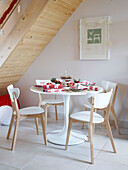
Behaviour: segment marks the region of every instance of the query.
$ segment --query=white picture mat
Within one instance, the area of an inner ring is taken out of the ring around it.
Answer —
[[[80,19],[80,59],[83,60],[99,60],[108,59],[110,58],[109,51],[109,21],[110,17],[99,17],[97,18],[88,18]],[[87,33],[88,35],[88,30],[92,30],[90,29],[101,29],[101,43],[89,44],[88,45],[88,40]]]

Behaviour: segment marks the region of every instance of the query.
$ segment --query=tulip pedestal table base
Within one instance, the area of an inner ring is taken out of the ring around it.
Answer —
[[[66,143],[67,132],[68,128],[69,118],[69,109],[70,95],[65,95],[63,96],[64,102],[64,125],[63,130],[56,130],[52,132],[50,132],[47,134],[47,138],[48,142],[58,145],[60,145],[64,146]],[[87,139],[86,135],[83,134],[79,132],[75,131],[70,130],[72,131],[70,133],[69,144],[67,145],[74,145],[82,143],[86,140],[87,140]]]
[[[36,93],[45,94],[57,95],[61,95],[63,96],[64,104],[64,126],[62,130],[58,130],[50,132],[47,133],[47,138],[48,142],[58,145],[65,145],[66,143],[67,132],[68,128],[69,120],[69,110],[70,96],[83,96],[81,95],[85,96],[87,93],[91,93],[95,94],[103,91],[103,88],[97,87],[101,90],[97,91],[91,91],[93,92],[89,91],[75,92],[65,92],[67,91],[61,92],[56,92],[50,93],[44,92],[41,90],[34,88],[36,87],[31,87],[30,90]],[[74,145],[79,144],[89,139],[86,136],[79,132],[71,130],[69,140],[69,144],[67,145]]]
[[[66,130],[66,134],[64,130],[56,130],[47,134],[47,140],[48,142],[53,144],[65,146],[66,142],[67,132]],[[73,131],[71,131],[70,134],[69,142],[68,145],[74,145],[82,143],[88,140],[88,138],[83,134],[79,132]]]

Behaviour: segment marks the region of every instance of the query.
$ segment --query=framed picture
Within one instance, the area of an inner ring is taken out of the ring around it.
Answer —
[[[109,44],[110,46],[109,39],[109,29],[110,17],[106,16],[105,17],[89,18],[80,19],[80,59],[83,60],[101,60],[110,59],[110,55]]]

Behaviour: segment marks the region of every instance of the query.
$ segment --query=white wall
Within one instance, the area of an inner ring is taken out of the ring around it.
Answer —
[[[115,107],[118,118],[123,121],[128,121],[128,9],[128,0],[84,0],[75,12],[69,19],[45,49],[35,61],[29,68],[20,80],[16,85],[21,88],[21,98],[22,106],[32,105],[38,103],[38,95],[30,92],[29,88],[35,84],[35,79],[45,79],[54,77],[58,77],[63,74],[66,69],[73,78],[79,78],[99,82],[104,79],[116,82],[119,84],[118,94]],[[86,17],[97,17],[99,16],[111,16],[113,22],[110,26],[110,40],[112,41],[111,52],[111,59],[106,61],[79,61],[79,19]],[[76,98],[72,97],[70,111],[78,110],[82,109],[84,101],[83,97]],[[62,111],[62,109],[59,110]]]

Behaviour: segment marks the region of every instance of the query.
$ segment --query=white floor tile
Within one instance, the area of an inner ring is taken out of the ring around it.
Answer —
[[[46,154],[41,154],[41,156],[34,161],[29,165],[24,168],[23,170],[32,170],[36,169],[41,170],[62,170],[66,169],[69,170],[67,169],[74,170],[80,169],[82,170],[86,169],[89,165],[85,160],[89,159],[83,156],[82,155],[82,159],[81,160],[81,156],[78,154],[75,155],[74,153],[70,154],[72,153],[69,154],[62,150],[57,152],[57,150],[54,151],[50,149],[50,150],[45,153]]]
[[[3,165],[0,164],[0,170],[19,170],[17,168],[11,167],[10,167]]]
[[[127,134],[123,135],[118,135],[116,131],[114,134],[114,141],[117,152],[118,153],[113,153],[112,147],[109,139],[108,141],[107,141],[102,150],[97,157],[98,158],[103,160],[110,161],[117,163],[119,163],[123,164],[128,165],[128,139],[124,137]],[[121,131],[125,131],[125,133],[128,132],[127,128],[126,130],[121,129]],[[116,135],[116,139],[115,137]]]
[[[39,120],[39,127],[40,135],[36,135],[36,129],[34,119],[28,120],[22,121],[21,120],[15,149],[14,153],[9,150],[11,146],[12,138],[13,133],[11,133],[11,138],[8,140],[6,140],[7,130],[8,132],[8,126],[0,126],[0,170],[10,170],[14,169],[33,170],[77,170],[96,169],[98,170],[104,167],[104,170],[118,170],[122,169],[123,170],[128,169],[128,129],[123,129],[125,128],[120,129],[122,135],[118,135],[117,130],[112,129],[114,133],[114,140],[117,150],[117,154],[112,153],[112,149],[110,141],[105,126],[96,126],[94,137],[94,153],[95,165],[89,165],[90,159],[90,146],[89,142],[85,142],[79,145],[69,146],[67,151],[64,150],[64,146],[59,146],[48,143],[48,146],[45,146],[43,140],[42,129]],[[48,119],[48,124],[47,131],[50,131],[58,129],[62,129],[63,125],[63,120],[56,121],[55,119]],[[80,124],[73,124],[72,129],[83,132],[83,133],[87,134],[88,132],[87,126],[85,124],[83,131]]]
[[[121,164],[117,162],[118,163],[111,162],[113,161],[109,161],[101,160],[100,158],[100,160],[97,158],[94,163],[94,165],[90,165],[88,169],[86,170],[97,170],[101,169],[106,170],[128,170],[128,166]]]

